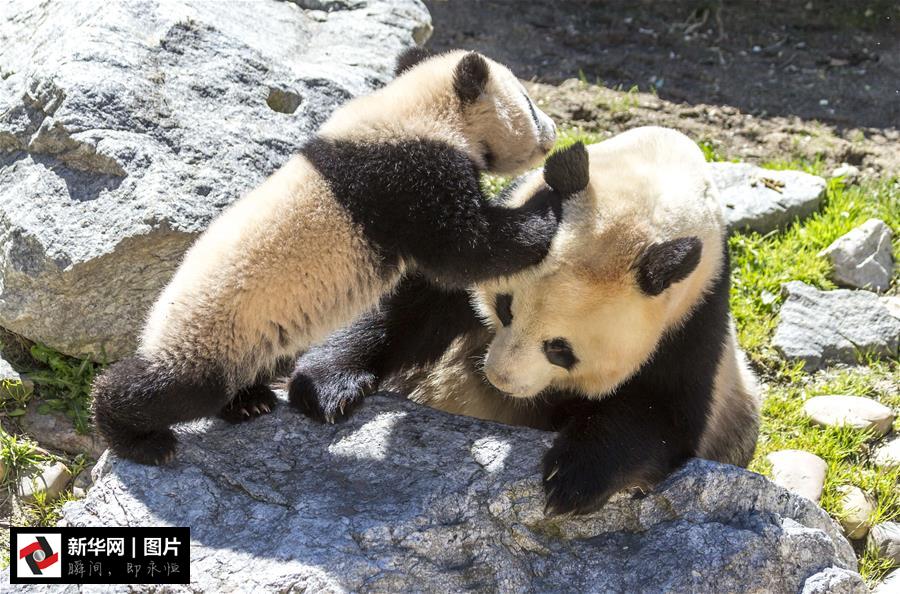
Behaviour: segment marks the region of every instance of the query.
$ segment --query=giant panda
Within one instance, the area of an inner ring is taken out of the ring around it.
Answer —
[[[413,52],[399,57],[397,78],[375,93],[351,101],[336,111],[294,157],[257,188],[224,211],[196,241],[151,310],[135,356],[111,365],[93,384],[94,414],[97,427],[116,454],[143,463],[162,463],[173,457],[176,441],[170,425],[215,414],[235,423],[270,410],[277,400],[265,382],[279,357],[291,357],[372,306],[397,284],[406,270],[416,270],[445,287],[459,287],[538,264],[547,253],[561,216],[561,194],[549,190],[513,208],[487,201],[479,186],[481,172],[520,173],[542,161],[555,143],[555,125],[533,103],[509,69],[477,53],[456,51],[434,56]]]
[[[647,490],[692,455],[745,466],[753,455],[758,432],[759,404],[755,380],[738,347],[729,310],[729,266],[723,218],[706,162],[699,148],[680,132],[644,126],[583,149],[577,146],[562,159],[547,162],[542,174],[528,175],[503,198],[514,207],[553,185],[572,194],[549,256],[537,267],[509,277],[481,283],[471,291],[440,288],[421,276],[411,276],[375,309],[300,357],[289,383],[290,402],[310,417],[332,422],[345,416],[373,390],[395,390],[418,402],[453,413],[560,432],[542,461],[549,513],[587,512],[603,504],[612,494],[624,489]]]

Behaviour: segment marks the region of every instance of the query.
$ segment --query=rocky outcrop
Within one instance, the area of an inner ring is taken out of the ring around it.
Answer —
[[[801,171],[764,169],[747,163],[715,162],[710,164],[714,181],[718,189],[729,230],[748,230],[766,233],[786,226],[794,220],[808,216],[817,210],[824,195],[826,183],[824,179]]]
[[[742,469],[695,459],[644,498],[617,496],[603,510],[584,517],[546,517],[538,463],[553,434],[453,416],[385,396],[371,397],[347,423],[321,426],[291,411],[283,401],[272,414],[236,427],[215,419],[180,430],[180,449],[173,465],[149,468],[104,455],[95,471],[96,482],[83,500],[64,505],[64,522],[81,525],[167,524],[192,527],[192,591],[340,591],[663,592],[865,592],[852,550],[835,523],[815,504]]]
[[[779,321],[773,339],[773,345],[780,354],[789,361],[804,361],[806,371],[814,371],[833,363],[856,364],[866,354],[877,357],[896,358],[900,342],[900,321],[888,306],[889,298],[880,298],[872,292],[844,290],[821,291],[800,281],[793,281],[782,285],[787,298],[781,308]]]
[[[136,1],[102,6],[91,0],[37,2],[11,0],[0,5],[0,326],[69,354],[118,357],[130,351],[149,305],[173,272],[188,245],[219,211],[283,163],[340,102],[390,81],[396,55],[406,47],[428,38],[431,18],[419,0],[334,0],[296,3],[267,0],[222,4],[204,0]]]

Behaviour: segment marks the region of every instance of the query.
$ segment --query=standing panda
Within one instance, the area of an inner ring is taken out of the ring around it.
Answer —
[[[260,186],[221,214],[187,253],[178,271],[152,307],[136,356],[111,365],[93,384],[94,412],[98,429],[116,454],[144,463],[162,463],[176,451],[172,424],[217,414],[234,423],[268,411],[277,400],[266,382],[278,358],[296,354],[371,307],[397,284],[406,270],[416,270],[446,287],[461,287],[538,264],[547,254],[561,215],[561,194],[550,189],[514,208],[486,201],[479,184],[481,171],[515,174],[539,163],[554,145],[556,136],[553,122],[537,109],[510,70],[476,53],[458,51],[430,57],[416,51],[400,56],[397,79],[371,95],[355,99],[336,111],[300,152]]]
[[[470,293],[437,287],[421,276],[411,277],[377,309],[299,358],[289,385],[290,401],[311,417],[331,422],[345,415],[375,389],[397,390],[420,402],[446,411],[560,432],[542,461],[549,512],[589,512],[626,487],[649,488],[690,457],[696,456],[743,466],[752,458],[758,433],[759,405],[755,381],[739,351],[729,311],[729,262],[722,214],[702,151],[684,135],[669,129],[645,126],[584,149],[577,146],[562,158],[546,163],[543,174],[527,176],[504,197],[513,208],[552,186],[572,194],[548,258],[538,267],[512,277],[484,282]]]

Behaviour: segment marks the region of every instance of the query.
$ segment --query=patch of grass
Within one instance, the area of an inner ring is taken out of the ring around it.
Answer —
[[[0,428],[0,459],[6,468],[7,472],[4,482],[11,482],[18,476],[40,463],[49,460],[48,456],[39,450],[35,442],[25,437],[12,434]]]
[[[856,485],[875,501],[875,510],[869,521],[874,523],[900,519],[900,469],[887,470],[876,466],[868,459],[878,440],[871,433],[846,428],[816,427],[803,415],[802,404],[810,397],[826,394],[846,394],[872,398],[896,410],[900,409],[900,364],[897,360],[879,361],[867,357],[859,367],[833,368],[810,375],[804,372],[801,364],[788,364],[777,356],[770,343],[783,299],[781,284],[793,280],[799,280],[822,289],[833,289],[828,261],[816,255],[836,239],[872,217],[881,218],[894,229],[900,229],[900,184],[896,178],[864,181],[860,186],[845,187],[843,180],[829,180],[820,211],[805,220],[795,222],[784,231],[761,235],[757,233],[736,233],[729,240],[732,263],[732,308],[741,344],[767,384],[757,451],[749,469],[765,474],[771,474],[765,455],[781,449],[800,449],[816,454],[828,464],[828,470],[820,505],[836,519],[842,516],[839,486]],[[859,571],[871,586],[881,579],[891,565],[873,551],[865,548],[860,558]],[[775,169],[798,169],[822,175],[824,166],[820,159],[802,161],[790,160],[766,163],[767,167]],[[893,247],[896,259],[900,254],[900,242],[896,236]],[[899,271],[894,278],[895,288],[900,277]]]
[[[799,280],[822,289],[836,288],[829,278],[829,263],[816,255],[836,239],[872,217],[881,218],[894,229],[900,229],[900,183],[895,179],[865,182],[862,186],[845,187],[840,180],[829,180],[821,210],[804,221],[794,222],[785,232],[762,235],[755,233],[737,233],[730,238],[729,243],[732,259],[732,308],[741,344],[756,365],[775,371],[781,365],[769,343],[777,321],[777,315],[783,300],[781,284],[793,280]],[[894,241],[895,257],[900,256],[900,242]],[[804,165],[813,172],[817,165],[813,162]],[[786,167],[790,165],[797,167],[799,163],[781,163]]]
[[[59,353],[43,345],[33,345],[31,349],[31,355],[42,367],[29,374],[39,390],[41,403],[38,411],[50,409],[63,412],[71,419],[77,431],[81,433],[89,433],[90,403],[90,389],[95,376],[103,366],[92,361],[73,358]]]
[[[61,518],[61,511],[62,507],[66,502],[76,500],[70,489],[62,493],[57,497],[53,499],[48,498],[46,492],[39,492],[35,494],[33,502],[29,503],[24,506],[25,520],[28,526],[33,527],[48,527],[55,526]]]

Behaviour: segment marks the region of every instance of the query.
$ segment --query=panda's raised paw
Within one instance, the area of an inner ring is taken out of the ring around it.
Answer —
[[[363,402],[364,398],[374,390],[376,382],[374,375],[367,372],[357,372],[345,370],[323,370],[297,369],[291,378],[288,388],[290,404],[307,416],[320,422],[332,424],[345,419]]]
[[[231,423],[240,423],[268,413],[275,407],[277,400],[275,393],[267,386],[263,384],[258,384],[241,389],[235,396],[219,413],[219,417]]]

